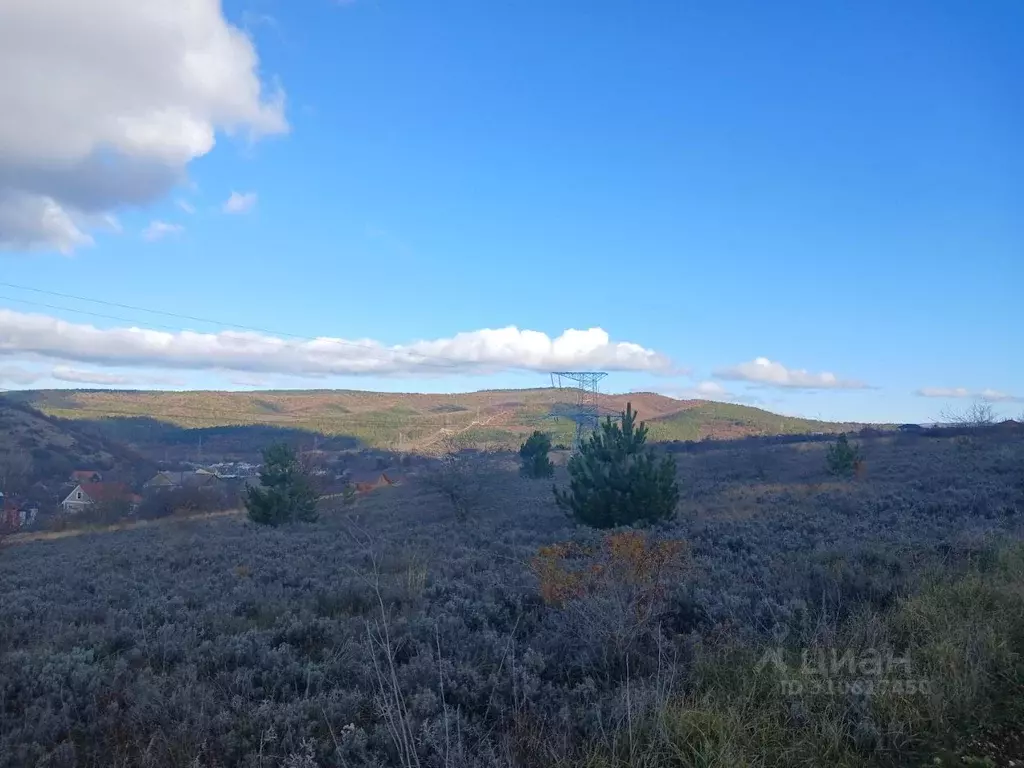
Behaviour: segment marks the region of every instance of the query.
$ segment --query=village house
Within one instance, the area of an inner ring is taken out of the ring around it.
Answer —
[[[160,471],[143,485],[144,490],[150,491],[167,490],[179,488],[215,489],[222,485],[221,478],[209,471],[200,469],[193,471]]]
[[[102,481],[102,475],[100,472],[93,470],[76,470],[71,472],[69,478],[70,482],[77,484],[84,483],[97,483]]]
[[[127,484],[116,482],[96,482],[79,484],[64,500],[61,505],[66,514],[77,514],[87,510],[96,505],[105,504],[124,504],[130,511],[134,511],[142,500]]]

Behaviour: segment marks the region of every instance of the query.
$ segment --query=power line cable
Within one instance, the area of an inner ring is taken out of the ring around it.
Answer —
[[[171,312],[59,292],[0,281],[0,286],[68,299],[148,313],[194,322],[198,322],[241,330],[311,342],[327,342],[363,350],[377,355],[386,354],[382,359],[393,361],[401,355],[420,358],[414,362],[425,365],[433,361],[439,361],[438,367],[450,368],[463,367],[472,362],[444,356],[427,354],[410,350],[387,350],[377,346],[327,337],[313,337],[178,313]],[[10,301],[57,310],[66,311],[121,322],[138,323],[138,320],[69,307],[7,296],[0,296],[0,300]],[[182,328],[156,323],[145,323],[149,326],[180,333]]]

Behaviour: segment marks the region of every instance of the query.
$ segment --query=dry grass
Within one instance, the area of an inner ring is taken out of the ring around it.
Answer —
[[[217,511],[176,515],[156,519],[124,521],[107,525],[89,525],[57,531],[38,531],[18,533],[9,536],[5,541],[9,544],[23,544],[36,541],[53,541],[93,533],[111,533],[184,522],[195,522],[220,518],[241,517],[244,513],[245,509],[230,509]]]
[[[787,658],[806,652],[813,658],[840,658],[850,652],[864,680],[828,677],[829,690],[813,672],[802,672],[796,660],[785,672],[766,664],[748,649],[710,643],[702,647],[685,690],[640,713],[627,738],[621,731],[564,764],[573,768],[664,768],[675,765],[699,768],[779,768],[831,766],[1016,766],[1024,759],[1024,545],[1004,550],[993,567],[976,567],[954,578],[937,572],[925,588],[882,614],[861,612],[838,627],[832,644],[808,648],[783,647]],[[864,663],[879,648],[895,649],[898,660],[894,665]],[[872,693],[860,696],[843,693],[859,683]],[[801,693],[794,693],[793,679],[804,685]]]

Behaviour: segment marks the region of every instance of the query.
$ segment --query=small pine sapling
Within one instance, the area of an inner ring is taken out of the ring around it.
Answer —
[[[636,414],[629,403],[621,416],[621,425],[609,417],[570,460],[568,470],[571,478],[569,491],[554,488],[556,503],[580,522],[595,528],[609,528],[626,525],[647,524],[668,520],[674,517],[679,498],[675,461],[671,456],[656,457],[653,450],[646,447],[647,428],[645,423],[636,424]]]
[[[845,434],[840,434],[835,443],[828,447],[826,458],[826,464],[829,472],[834,475],[850,477],[857,473],[862,463],[863,459],[859,445],[851,444]]]
[[[259,524],[275,526],[294,521],[314,522],[319,518],[316,506],[318,497],[309,477],[303,470],[293,450],[285,444],[275,444],[263,451],[263,467],[259,474],[261,487],[248,487],[246,505],[249,518]]]
[[[551,449],[551,440],[549,435],[538,430],[533,432],[527,440],[521,445],[519,452],[521,463],[521,474],[525,477],[533,479],[551,478],[554,473],[554,466],[549,457],[549,453]]]

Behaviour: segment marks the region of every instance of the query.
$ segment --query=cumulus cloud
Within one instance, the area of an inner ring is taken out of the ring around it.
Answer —
[[[372,340],[345,340],[327,337],[305,340],[285,339],[254,332],[223,331],[218,333],[168,332],[139,328],[100,329],[90,325],[72,323],[45,315],[0,309],[0,355],[34,355],[67,361],[102,365],[288,374],[303,376],[340,375],[401,376],[405,375],[486,374],[515,369],[542,371],[573,369],[629,370],[663,373],[672,369],[671,361],[662,354],[630,342],[613,342],[601,328],[567,330],[554,339],[541,332],[510,327],[461,333],[451,338],[388,346]]]
[[[68,253],[93,241],[88,231],[94,220],[121,206],[147,204],[163,196],[184,177],[188,162],[212,151],[218,132],[256,137],[288,131],[282,90],[268,93],[259,80],[257,53],[251,40],[223,17],[220,0],[190,0],[172,3],[135,0],[93,0],[87,3],[68,0],[3,0],[0,7],[0,97],[4,119],[0,120],[0,249],[55,249]]]
[[[168,236],[180,234],[184,229],[181,225],[169,223],[157,220],[154,220],[143,230],[142,237],[148,241],[156,241]]]
[[[228,199],[222,206],[222,211],[227,214],[238,214],[247,212],[255,206],[257,199],[257,195],[255,192],[245,193],[240,193],[233,191]]]
[[[721,379],[745,381],[772,387],[802,389],[859,389],[868,387],[865,383],[854,380],[844,380],[829,372],[814,373],[803,369],[788,369],[781,363],[772,361],[764,357],[759,357],[752,361],[743,363],[736,366],[715,371],[714,376]]]
[[[70,215],[51,197],[12,190],[3,188],[2,165],[0,165],[0,247],[16,250],[34,250],[41,243],[45,243],[54,249],[66,255],[72,253],[76,248],[93,244],[93,238],[82,231]]]
[[[914,393],[921,397],[950,399],[957,398],[969,398],[981,400],[988,402],[1024,402],[1024,397],[1019,396],[988,388],[978,391],[973,391],[963,387],[951,388],[927,387],[918,390]]]

